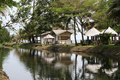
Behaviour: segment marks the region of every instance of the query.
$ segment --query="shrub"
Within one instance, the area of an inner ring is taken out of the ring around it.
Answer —
[[[110,37],[113,35],[110,33],[103,33],[105,34],[101,34],[99,35],[100,39],[100,43],[101,43],[105,45],[111,44],[109,43],[111,42]]]
[[[116,46],[120,46],[120,40],[116,42],[115,43]]]

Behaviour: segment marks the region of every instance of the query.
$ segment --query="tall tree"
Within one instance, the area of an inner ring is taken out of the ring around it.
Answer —
[[[49,8],[48,7],[50,3],[50,1],[48,0],[37,0],[39,1],[34,0],[33,3],[32,0],[28,1],[24,1],[24,0],[19,3],[23,4],[23,6],[21,5],[18,6],[20,7],[19,10],[18,14],[15,19],[19,19],[19,22],[22,22],[24,25],[24,31],[26,34],[26,35],[29,39],[30,41],[32,37],[32,41],[34,44],[35,40],[34,42],[34,36],[32,35],[37,35],[49,30],[51,30],[51,25],[53,21],[53,17],[54,17]],[[33,4],[33,5],[32,7],[30,3],[32,2]],[[32,13],[31,11],[32,9]]]
[[[81,31],[80,29],[78,26],[77,28],[79,28],[79,30],[82,34],[83,36],[83,31],[85,20],[84,22],[85,18],[89,17],[88,13],[89,14],[90,14],[90,10],[92,10],[92,9],[95,4],[93,4],[97,1],[95,0],[57,0],[52,3],[52,8],[54,12],[55,10],[56,14],[57,14],[61,17],[62,16],[66,16],[74,21],[74,30],[76,35],[76,26],[77,25],[79,25],[77,24],[81,25],[82,29]],[[76,36],[75,34],[75,45],[77,45]],[[80,20],[78,22],[78,16]]]
[[[113,20],[108,19],[107,14],[107,12],[109,8],[110,7],[113,0],[99,0],[98,6],[96,8],[95,6],[95,11],[92,16],[93,21],[94,19],[95,26],[93,26],[98,28],[96,29],[100,29],[98,30],[103,29],[104,29],[110,26],[112,27],[112,25],[116,23],[113,22]]]

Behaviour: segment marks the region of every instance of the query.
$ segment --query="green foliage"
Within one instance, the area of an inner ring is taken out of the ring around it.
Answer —
[[[120,40],[116,42],[115,43],[116,46],[120,46]]]
[[[112,35],[109,33],[103,33],[105,34],[101,34],[99,35],[100,39],[100,43],[104,45],[106,45],[110,44],[111,41],[110,38]]]
[[[116,72],[116,79],[120,79],[120,68],[118,68],[118,70]]]
[[[104,29],[110,26],[112,27],[115,23],[113,20],[108,19],[107,14],[107,12],[109,8],[111,5],[112,1],[111,0],[105,1],[107,0],[99,0],[99,2],[97,6],[95,8],[96,11],[93,13],[92,18],[93,18],[95,23],[98,24],[96,26],[100,31],[100,29]]]
[[[0,69],[2,69],[2,65],[5,58],[8,54],[8,53],[10,50],[11,49],[0,48]]]
[[[120,24],[116,24],[118,25],[115,27],[112,28],[117,32],[120,33]]]
[[[0,28],[0,43],[6,42],[10,42],[11,40],[10,34],[6,28],[2,28],[1,30]]]
[[[81,41],[81,45],[83,46],[87,44],[87,43],[82,40]]]
[[[17,6],[17,3],[15,1],[11,0],[0,0],[0,11],[4,10],[7,6],[12,7],[13,6]]]

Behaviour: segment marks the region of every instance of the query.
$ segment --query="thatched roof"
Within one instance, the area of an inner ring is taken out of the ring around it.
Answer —
[[[110,27],[107,28],[109,29],[106,29],[101,32],[100,33],[100,34],[107,33],[116,34],[117,36],[117,32],[115,31]]]
[[[55,38],[51,35],[49,34],[44,37],[46,39],[50,38],[49,39]]]
[[[51,33],[51,31],[47,31],[47,32],[40,34],[42,35],[46,35]]]
[[[61,34],[65,32],[70,32],[72,35],[74,32],[74,30],[54,30],[52,31],[48,31],[44,33],[40,34],[43,35],[51,34],[53,32],[57,35]]]
[[[86,36],[94,36],[99,35],[100,31],[99,31],[95,28],[94,27],[92,28],[85,33]]]
[[[53,32],[57,35],[61,34],[65,32],[70,32],[72,35],[74,32],[74,30],[53,30]]]

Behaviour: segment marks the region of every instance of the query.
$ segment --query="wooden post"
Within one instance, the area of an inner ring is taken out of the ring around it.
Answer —
[[[91,36],[91,40],[93,40],[93,36]]]
[[[87,36],[87,40],[89,41],[89,36]]]
[[[89,36],[87,36],[87,45],[89,45]]]
[[[97,46],[97,36],[95,36],[95,41]]]
[[[116,33],[114,39],[115,39],[114,43],[116,43]]]
[[[113,35],[111,38],[111,45],[113,40]]]

